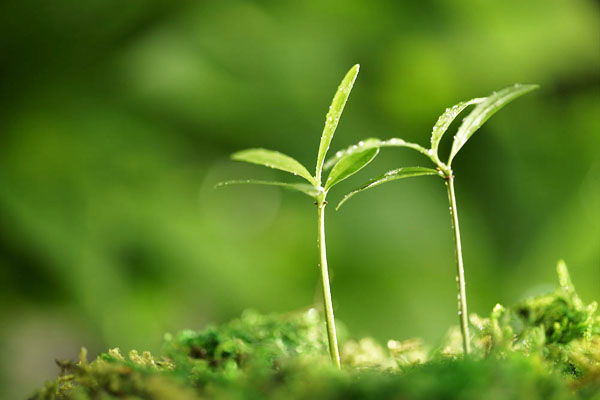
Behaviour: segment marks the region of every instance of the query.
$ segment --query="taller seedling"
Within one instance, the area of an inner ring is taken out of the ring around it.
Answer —
[[[254,180],[239,180],[223,182],[216,186],[224,186],[234,184],[259,184],[280,186],[301,192],[313,198],[317,207],[318,237],[318,243],[324,307],[330,354],[332,361],[336,366],[340,367],[340,360],[330,288],[326,252],[324,213],[327,193],[333,186],[357,172],[370,162],[377,154],[379,149],[375,147],[349,152],[346,156],[338,157],[332,165],[333,167],[326,181],[322,183],[322,172],[325,158],[345,105],[359,71],[358,63],[350,69],[342,81],[334,96],[326,118],[324,129],[322,134],[317,157],[315,176],[311,175],[305,167],[293,158],[279,152],[257,148],[240,151],[233,154],[232,159],[266,166],[288,172],[305,179],[309,183],[290,183]]]
[[[371,180],[345,196],[338,205],[338,209],[343,203],[356,194],[372,187],[395,180],[409,177],[427,175],[437,175],[444,179],[447,189],[455,243],[456,253],[458,296],[458,311],[463,341],[463,349],[465,354],[470,353],[470,347],[467,314],[467,304],[460,232],[454,184],[454,175],[451,167],[453,159],[471,136],[496,112],[513,100],[537,88],[537,85],[525,84],[515,84],[483,98],[477,98],[459,103],[445,110],[434,126],[431,135],[431,147],[427,149],[419,145],[396,138],[383,141],[375,138],[371,138],[336,154],[333,158],[326,163],[326,168],[355,153],[360,153],[370,149],[384,147],[407,147],[415,150],[427,156],[435,165],[437,169],[418,167],[408,167],[395,169]],[[476,105],[470,114],[464,119],[455,136],[448,160],[445,164],[438,158],[438,147],[443,135],[455,118],[466,108],[471,105]]]

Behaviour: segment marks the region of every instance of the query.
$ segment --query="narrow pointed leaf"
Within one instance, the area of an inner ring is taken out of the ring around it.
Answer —
[[[375,138],[368,138],[343,150],[338,151],[334,156],[327,160],[324,166],[326,170],[330,168],[338,162],[342,158],[371,148],[392,147],[402,147],[411,148],[420,152],[428,156],[432,156],[429,151],[423,147],[417,144],[409,142],[399,138],[391,138],[387,140],[382,140]]]
[[[383,141],[382,140],[381,147],[401,147],[410,148],[416,150],[421,153],[427,156],[431,156],[431,152],[423,147],[417,144],[410,142],[404,140],[399,138],[391,138]]]
[[[438,119],[432,130],[431,141],[431,148],[436,155],[437,153],[439,144],[443,135],[454,120],[464,109],[470,105],[480,103],[486,100],[486,98],[476,98],[468,101],[461,102],[451,107],[446,109],[445,111]]]
[[[316,168],[316,177],[317,183],[321,184],[322,169],[326,154],[329,148],[340,118],[356,78],[359,71],[359,65],[355,64],[348,72],[339,86],[335,94],[326,117],[326,120],[319,147]]]
[[[530,84],[515,84],[515,85],[505,88],[487,97],[483,102],[479,103],[465,119],[459,128],[454,140],[448,162],[448,165],[451,165],[453,159],[458,152],[479,127],[491,117],[495,113],[511,101],[539,87],[538,85]]]
[[[329,175],[325,185],[325,192],[333,186],[354,174],[371,162],[375,158],[379,151],[379,148],[371,148],[344,157],[335,165]]]
[[[355,195],[361,192],[384,183],[399,179],[427,175],[440,175],[438,171],[434,169],[422,167],[405,167],[389,171],[381,176],[372,179],[363,185],[349,193],[345,195],[343,199],[336,205],[336,210],[340,208],[345,202]]]
[[[231,159],[238,161],[242,161],[257,164],[284,171],[303,177],[312,184],[314,184],[314,179],[305,167],[297,161],[291,157],[279,152],[260,148],[253,148],[240,151],[232,154]]]
[[[274,181],[270,181],[256,180],[251,179],[247,180],[233,180],[221,182],[214,187],[217,188],[234,185],[245,184],[255,184],[262,185],[279,186],[288,189],[302,192],[315,199],[320,193],[318,189],[313,186],[309,184],[297,183],[287,183]]]
[[[323,169],[328,170],[339,162],[342,158],[368,149],[377,148],[381,147],[382,140],[375,138],[368,138],[353,145],[343,150],[338,151],[335,155],[327,160],[324,164]]]

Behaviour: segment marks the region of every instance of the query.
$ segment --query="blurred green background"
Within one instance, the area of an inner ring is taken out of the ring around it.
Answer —
[[[519,82],[540,83],[541,89],[516,101],[494,116],[463,149],[455,162],[470,311],[485,314],[498,302],[512,304],[524,296],[545,291],[556,285],[555,264],[560,257],[568,262],[574,283],[586,302],[600,297],[600,8],[597,2],[580,0],[490,1],[179,1],[156,0],[59,2],[6,0],[0,6],[0,398],[21,398],[58,371],[53,359],[74,357],[83,344],[94,354],[109,347],[159,351],[163,333],[225,321],[249,307],[265,312],[295,310],[319,302],[315,207],[306,196],[269,187],[241,187],[213,190],[219,180],[249,177],[287,179],[286,174],[228,160],[229,153],[247,147],[265,147],[291,154],[312,170],[327,107],[341,78],[353,63],[361,63],[361,71],[331,147],[336,150],[369,136],[400,137],[426,145],[437,116],[449,105]],[[337,316],[356,335],[371,335],[381,340],[421,336],[435,344],[457,320],[454,253],[445,189],[437,178],[423,178],[388,184],[359,196],[338,212],[329,207],[327,218],[329,260]],[[369,167],[331,192],[331,203],[368,178],[394,167],[427,164],[425,158],[404,149],[388,149]]]

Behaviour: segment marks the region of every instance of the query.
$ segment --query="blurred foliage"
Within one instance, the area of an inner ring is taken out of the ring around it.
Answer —
[[[249,306],[266,312],[296,309],[318,301],[316,235],[312,201],[272,188],[244,187],[215,191],[212,185],[221,180],[250,176],[261,179],[277,178],[279,174],[228,161],[231,152],[251,146],[278,149],[311,166],[329,101],[341,74],[356,62],[363,66],[332,145],[335,150],[369,136],[404,138],[424,145],[440,111],[462,99],[480,96],[515,82],[538,82],[542,89],[490,119],[455,162],[470,310],[482,313],[497,302],[512,303],[526,294],[538,294],[553,277],[547,266],[565,257],[584,300],[600,293],[600,15],[597,1],[579,0],[477,2],[440,0],[419,2],[376,1],[181,1],[150,0],[121,2],[92,0],[76,3],[6,0],[0,8],[0,397],[18,398],[53,372],[52,358],[73,356],[71,350],[85,344],[93,354],[106,347],[158,349],[162,332],[202,326],[207,320],[224,321]],[[420,336],[437,341],[456,318],[452,238],[444,188],[426,178],[375,189],[337,213],[328,213],[328,247],[336,313],[355,333],[379,338]],[[386,152],[356,178],[343,183],[349,190],[369,176],[418,160],[408,151]]]

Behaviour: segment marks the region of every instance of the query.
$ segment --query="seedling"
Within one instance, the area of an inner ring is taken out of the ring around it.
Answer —
[[[336,335],[335,323],[329,281],[326,251],[324,216],[327,194],[332,187],[355,173],[364,167],[377,155],[379,147],[372,147],[350,152],[346,155],[337,158],[327,179],[323,184],[322,175],[325,158],[345,105],[350,93],[359,70],[358,63],[350,69],[342,81],[334,96],[327,115],[319,146],[316,165],[315,176],[312,176],[302,164],[287,155],[274,151],[259,148],[249,149],[237,152],[232,155],[232,159],[261,165],[288,172],[305,179],[309,183],[290,183],[255,180],[238,180],[223,182],[216,186],[223,186],[237,184],[253,184],[274,185],[301,192],[313,198],[317,207],[318,243],[324,307],[330,354],[333,363],[339,368],[340,358]]]
[[[325,164],[326,168],[355,153],[360,153],[369,149],[385,147],[407,147],[415,150],[427,156],[435,165],[436,169],[420,167],[407,167],[395,169],[373,179],[346,195],[335,208],[337,209],[349,199],[355,195],[363,191],[387,182],[409,177],[429,175],[437,175],[444,179],[447,189],[451,215],[456,253],[458,297],[458,313],[460,321],[464,354],[470,354],[469,334],[467,316],[467,304],[460,232],[456,199],[454,185],[454,175],[451,167],[453,159],[468,140],[494,113],[513,100],[537,88],[537,85],[525,84],[515,84],[483,98],[477,98],[461,102],[446,110],[439,118],[433,128],[431,136],[431,147],[427,149],[419,145],[396,138],[383,141],[375,138],[370,138],[338,153]],[[455,136],[447,163],[442,162],[438,156],[438,147],[443,135],[455,118],[466,108],[471,105],[477,105],[462,122]]]

